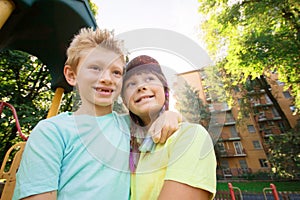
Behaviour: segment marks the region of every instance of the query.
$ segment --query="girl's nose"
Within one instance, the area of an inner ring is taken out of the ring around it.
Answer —
[[[141,84],[138,88],[139,93],[141,91],[147,90],[147,87],[143,84]]]

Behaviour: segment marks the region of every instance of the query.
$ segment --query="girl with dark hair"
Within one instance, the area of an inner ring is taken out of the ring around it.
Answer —
[[[193,124],[185,122],[180,124],[180,128],[172,135],[168,138],[166,144],[156,144],[152,142],[151,137],[148,133],[148,129],[151,125],[164,111],[168,110],[169,104],[169,88],[165,77],[158,62],[150,56],[143,55],[135,58],[127,64],[123,84],[122,94],[124,103],[128,108],[131,118],[131,139],[130,168],[132,172],[131,181],[131,199],[213,199],[216,191],[216,161],[212,141],[208,133],[205,128],[198,124]]]

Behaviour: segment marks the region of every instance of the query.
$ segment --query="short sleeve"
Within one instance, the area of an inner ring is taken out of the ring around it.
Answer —
[[[216,191],[216,159],[215,155],[212,141],[208,133],[205,128],[200,125],[192,124],[182,126],[178,133],[174,138],[169,146],[169,161],[165,178],[165,180],[171,180],[175,181],[208,191],[213,194],[212,199]]]
[[[37,194],[55,190],[57,190],[60,170],[61,165],[61,161],[63,157],[63,148],[64,144],[63,140],[60,136],[59,132],[54,124],[49,122],[45,121],[38,122],[38,125],[33,129],[27,142],[23,153],[21,162],[17,174],[17,181],[16,185],[13,199],[17,199],[29,196],[35,194]]]

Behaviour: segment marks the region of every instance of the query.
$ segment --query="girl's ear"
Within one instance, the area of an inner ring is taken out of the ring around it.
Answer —
[[[71,86],[75,86],[76,84],[76,73],[70,65],[65,65],[64,68],[64,75],[66,79],[66,80]]]

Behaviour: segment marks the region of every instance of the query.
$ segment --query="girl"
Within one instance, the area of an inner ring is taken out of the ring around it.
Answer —
[[[127,64],[126,71],[123,81],[123,87],[122,92],[123,100],[129,111],[131,118],[131,141],[130,164],[132,173],[131,180],[131,199],[213,199],[216,191],[216,160],[211,139],[207,131],[200,124],[182,123],[177,131],[171,136],[167,140],[166,144],[155,144],[149,139],[148,130],[152,123],[162,113],[168,109],[169,97],[169,91],[166,79],[158,62],[151,57],[143,55],[135,58]]]

